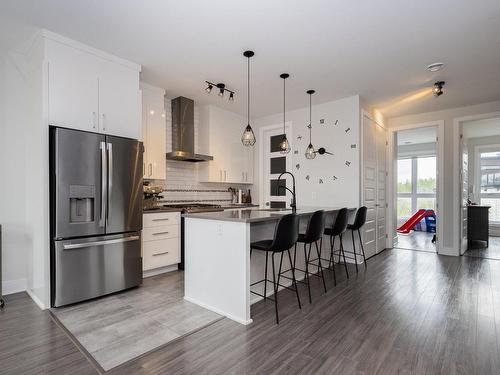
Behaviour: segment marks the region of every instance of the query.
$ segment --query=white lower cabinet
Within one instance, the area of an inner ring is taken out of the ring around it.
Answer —
[[[142,249],[143,265],[143,270],[148,271],[163,267],[174,265],[180,262],[180,213],[176,212],[160,213],[152,213],[144,214],[143,221],[144,226],[142,235],[143,243]]]

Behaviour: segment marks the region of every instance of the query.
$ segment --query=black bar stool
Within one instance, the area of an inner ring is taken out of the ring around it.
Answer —
[[[324,234],[330,237],[330,256],[329,263],[328,267],[332,270],[334,278],[334,283],[336,286],[336,280],[334,254],[338,253],[338,263],[340,263],[340,256],[342,255],[344,263],[345,270],[347,278],[349,277],[346,261],[345,252],[344,252],[342,235],[346,231],[348,224],[348,212],[347,208],[343,208],[338,211],[333,227],[325,229]],[[340,244],[339,250],[335,251],[334,249],[335,241],[335,237],[339,236]]]
[[[250,249],[264,251],[266,255],[265,275],[264,279],[251,284],[251,286],[264,282],[264,295],[253,291],[250,292],[267,300],[267,283],[272,281],[267,279],[267,274],[268,254],[271,253],[273,276],[274,302],[275,306],[276,322],[279,325],[278,306],[278,290],[279,286],[295,291],[299,308],[301,307],[295,276],[295,271],[290,252],[290,248],[296,244],[299,233],[299,217],[295,214],[287,214],[282,217],[276,226],[274,237],[272,240],[263,240],[250,243]],[[291,267],[293,288],[278,284],[276,274],[274,256],[277,252],[281,254],[280,266],[277,274],[281,274],[281,268],[283,257],[285,251],[287,252]]]
[[[360,230],[364,225],[366,221],[367,210],[367,206],[362,206],[357,210],[354,222],[348,225],[347,229],[351,230],[353,246],[353,252],[347,251],[348,254],[352,254],[355,258],[349,258],[354,260],[356,268],[356,272],[358,272],[357,255],[355,243],[355,239],[354,232],[357,231],[361,248],[361,253],[365,267],[366,269],[367,265],[365,255],[364,248],[360,232]]]
[[[296,262],[297,244],[295,244],[295,248],[293,260],[293,268],[296,271],[304,272],[304,280],[299,282],[306,284],[308,288],[309,298],[309,302],[312,303],[309,275],[317,276],[322,279],[325,294],[327,292],[323,269],[321,262],[321,254],[317,242],[321,240],[325,225],[325,214],[323,210],[318,210],[313,213],[308,222],[307,228],[305,234],[299,234],[297,243],[303,243],[305,270],[296,268]],[[318,258],[311,260],[310,257],[313,242],[315,246]],[[308,272],[310,263],[319,268],[316,274]],[[291,269],[281,272],[278,276],[278,281],[281,276],[290,279],[289,277],[284,274],[292,270]],[[311,263],[318,260],[318,264]],[[307,249],[307,245],[309,245],[309,249]]]

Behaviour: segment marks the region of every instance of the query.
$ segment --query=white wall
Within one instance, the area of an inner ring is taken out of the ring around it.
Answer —
[[[0,58],[1,69],[0,76],[0,165],[0,223],[2,227],[2,268],[3,294],[8,294],[26,290],[27,282],[27,255],[28,235],[26,225],[26,197],[25,162],[26,149],[24,133],[24,125],[26,121],[25,112],[19,110],[19,104],[26,101],[24,94],[25,80],[12,55],[5,53]]]
[[[307,160],[304,155],[309,142],[309,135],[307,127],[309,120],[309,107],[287,112],[286,121],[291,122],[293,137],[290,141],[292,149],[292,171],[295,175],[297,180],[297,200],[298,206],[344,206],[355,207],[359,206],[360,194],[360,153],[359,149],[360,131],[360,96],[353,96],[335,101],[314,105],[312,111],[312,142],[315,148],[324,147],[335,155],[317,155],[315,159]],[[283,123],[283,113],[279,113],[251,121],[252,126],[257,137],[257,142],[262,142],[259,138],[259,128]],[[254,186],[260,186],[259,152],[255,152],[254,165]],[[258,189],[255,189],[254,197],[256,202],[260,200]],[[325,119],[324,124],[320,124],[320,119]],[[303,100],[307,103],[306,93]],[[339,124],[334,125],[337,119]],[[310,180],[305,180],[308,175]],[[321,178],[323,183],[318,183]],[[255,145],[257,151],[259,145]],[[296,168],[299,163],[300,169]],[[350,162],[348,167],[346,161]],[[336,181],[333,176],[337,177]]]
[[[454,216],[454,209],[459,203],[454,201],[454,193],[458,195],[458,185],[454,186],[453,178],[455,157],[453,147],[453,133],[454,119],[469,116],[500,111],[500,101],[486,103],[432,112],[416,114],[391,118],[386,122],[388,127],[395,127],[443,120],[445,124],[444,145],[444,165],[446,166],[444,170],[444,190],[446,193],[443,198],[443,216],[442,220],[443,226],[443,252],[452,255],[459,255],[459,243],[458,235],[454,235],[454,230],[458,231],[459,219]]]

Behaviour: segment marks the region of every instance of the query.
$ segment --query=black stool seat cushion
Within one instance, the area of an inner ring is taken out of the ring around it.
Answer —
[[[324,233],[326,235],[333,235],[334,233],[332,228],[325,228]],[[338,235],[336,232],[335,235]]]
[[[348,224],[347,229],[354,229],[354,230],[358,229],[357,226],[356,226],[353,224]]]
[[[268,251],[272,251],[273,240],[263,240],[259,241],[253,242],[251,244],[251,248],[259,250]]]

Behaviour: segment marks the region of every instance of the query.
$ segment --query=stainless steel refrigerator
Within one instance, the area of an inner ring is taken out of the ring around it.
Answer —
[[[50,145],[51,239],[51,303],[53,308],[93,298],[139,285],[142,281],[141,235],[142,225],[142,143],[136,140],[62,128],[50,127]]]

